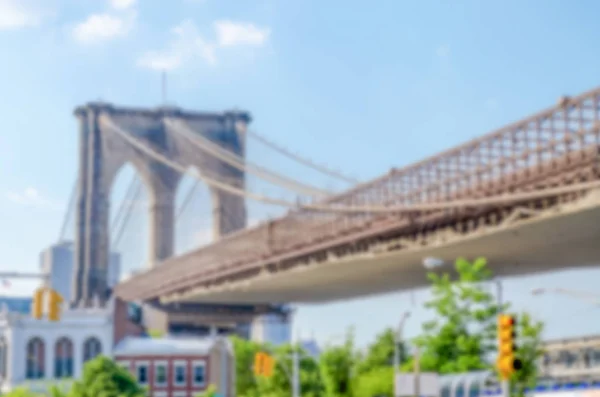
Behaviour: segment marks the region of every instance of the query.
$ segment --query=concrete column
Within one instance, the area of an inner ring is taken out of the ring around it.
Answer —
[[[85,261],[84,280],[84,290],[83,299],[86,305],[91,305],[97,297],[102,305],[107,301],[107,274],[109,245],[108,241],[109,205],[108,195],[105,183],[105,162],[100,128],[98,119],[99,109],[93,109],[89,122],[88,160],[87,189],[87,202],[86,213],[87,217]]]
[[[55,352],[55,348],[56,340],[53,338],[44,339],[44,375],[43,379],[52,379],[54,376]]]
[[[247,216],[245,202],[244,198],[231,195],[231,194],[214,189],[211,191],[212,201],[213,238],[214,241],[226,235],[246,227],[247,221]]]
[[[82,340],[79,338],[73,338],[73,372],[74,378],[78,379],[82,376],[83,370],[83,348],[84,350],[83,344],[86,339]]]
[[[74,265],[72,275],[72,289],[71,304],[73,305],[79,302],[84,292],[82,289],[83,284],[86,242],[85,238],[87,222],[86,214],[87,200],[87,172],[89,156],[88,155],[88,116],[86,111],[77,109],[76,114],[79,120],[79,168],[76,209],[75,220],[76,221],[75,230]]]
[[[237,196],[224,192],[213,189],[211,193],[212,197],[213,239],[216,240],[226,235],[246,227],[247,223],[247,215],[244,197]],[[227,131],[232,138],[227,142],[226,149],[245,159],[246,140],[245,137],[247,125],[250,121],[249,116],[235,112],[230,112],[226,114],[223,125],[224,130]],[[216,171],[218,175],[225,177],[230,180],[236,180],[235,186],[242,190],[245,189],[245,174],[225,163],[220,163]]]
[[[210,325],[209,332],[209,337],[214,338],[218,336],[218,327],[214,325]]]
[[[164,191],[157,194],[150,204],[150,229],[149,262],[152,267],[164,260],[173,255],[174,251],[174,192],[170,191]]]

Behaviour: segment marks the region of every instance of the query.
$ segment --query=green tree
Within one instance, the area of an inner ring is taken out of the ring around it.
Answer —
[[[3,395],[6,397],[39,397],[39,394],[37,394],[31,391],[26,388],[18,388],[16,389],[11,391]]]
[[[441,275],[431,272],[427,275],[432,284],[433,298],[424,305],[435,312],[436,318],[423,324],[423,335],[415,339],[415,344],[421,348],[421,369],[443,373],[460,373],[489,368],[488,355],[495,350],[496,317],[502,310],[491,293],[487,291],[483,283],[491,279],[491,273],[484,258],[478,258],[473,263],[459,257],[455,264],[457,277],[454,281],[448,273]],[[412,368],[412,362],[406,366]]]
[[[393,328],[388,328],[376,336],[375,340],[368,348],[358,366],[358,373],[363,373],[368,372],[375,368],[384,367],[390,367],[394,366],[394,362],[396,338],[396,333]],[[400,363],[406,362],[408,357],[407,356],[406,347],[403,342],[399,342],[399,359]]]
[[[101,356],[86,363],[83,372],[82,378],[75,382],[71,390],[68,395],[70,397],[89,397],[108,396],[131,397],[142,397],[146,395],[145,390],[140,386],[129,372],[107,357]]]
[[[216,397],[217,395],[217,390],[215,386],[211,384],[206,390],[201,393],[197,394],[196,397]]]
[[[318,363],[301,348],[298,346],[284,345],[274,349],[270,349],[271,355],[275,358],[276,362],[275,370],[273,376],[266,378],[257,378],[258,391],[261,397],[289,397],[292,389],[292,378],[293,374],[292,355],[294,351],[299,354],[300,384],[302,397],[322,397],[324,388],[319,369]]]
[[[255,356],[262,348],[260,344],[234,336],[231,338],[233,345],[235,357],[236,375],[236,390],[238,395],[244,397],[251,397],[257,393],[257,383],[253,371],[254,360]]]
[[[356,397],[393,397],[393,367],[389,366],[375,368],[358,376],[353,383],[353,395]]]
[[[351,329],[347,335],[344,344],[327,346],[320,355],[319,360],[319,365],[323,382],[326,397],[346,397],[352,395],[351,381],[357,364],[357,356],[354,346],[354,336]]]
[[[460,258],[455,263],[456,277],[452,278],[448,273],[440,275],[431,272],[428,276],[432,283],[433,298],[425,305],[434,311],[437,319],[423,324],[423,335],[415,339],[415,344],[421,348],[421,356],[420,365],[423,370],[441,373],[460,373],[485,369],[493,369],[495,365],[494,358],[497,352],[497,317],[499,313],[508,311],[510,304],[505,302],[501,307],[493,295],[487,290],[485,283],[491,281],[492,275],[484,258],[479,258],[472,262]],[[536,362],[543,353],[541,335],[544,324],[532,320],[531,316],[525,313],[518,316],[517,326],[518,342],[517,357],[522,360],[523,368],[515,374],[512,380],[518,394],[522,396],[525,388],[535,384],[537,372]],[[413,365],[412,360],[404,367],[409,370]]]

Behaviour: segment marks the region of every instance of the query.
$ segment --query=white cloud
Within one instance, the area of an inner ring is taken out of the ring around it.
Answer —
[[[133,13],[123,16],[118,16],[106,13],[101,14],[94,14],[90,16],[84,21],[76,25],[73,29],[72,34],[75,40],[83,44],[93,44],[107,41],[127,35],[132,28],[135,17]]]
[[[144,54],[138,59],[138,66],[155,70],[173,70],[181,67],[188,61],[200,58],[208,64],[213,66],[217,64],[217,51],[222,48],[238,46],[247,46],[258,47],[264,45],[270,36],[270,30],[266,28],[261,28],[249,23],[237,23],[230,21],[216,21],[213,25],[214,32],[216,37],[214,41],[209,41],[205,39],[196,26],[191,20],[186,20],[172,29],[171,33],[174,37],[166,49],[159,51],[151,51]]]
[[[445,45],[442,45],[436,49],[436,55],[441,58],[447,58],[450,54],[451,51],[449,46]]]
[[[0,0],[0,30],[11,30],[35,26],[39,24],[42,18],[41,11],[38,9],[30,2],[23,0]]]
[[[46,198],[40,194],[38,190],[32,187],[29,187],[21,192],[10,191],[5,195],[6,199],[15,204],[31,207],[41,208],[48,209],[57,210],[61,210],[62,206]]]
[[[266,28],[260,28],[250,23],[238,23],[227,20],[223,20],[214,22],[214,27],[217,37],[217,42],[219,47],[228,47],[241,45],[254,46],[263,46],[270,36],[270,29]]]
[[[186,61],[191,58],[198,56],[208,63],[212,65],[216,64],[216,57],[214,51],[214,47],[205,41],[192,21],[186,20],[172,29],[172,34],[174,37],[167,49],[162,51],[153,51],[145,53],[138,61],[138,66],[155,70],[173,70],[179,68]]]
[[[132,8],[136,5],[136,0],[110,0],[110,4],[112,8],[119,10],[131,9]]]

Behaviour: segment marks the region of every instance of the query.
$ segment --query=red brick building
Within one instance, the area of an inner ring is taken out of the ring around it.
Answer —
[[[144,337],[126,337],[116,345],[113,353],[115,360],[128,369],[141,385],[148,387],[150,397],[193,397],[213,384],[222,396],[231,397],[235,396],[234,381],[235,362],[230,342],[224,338],[217,338],[195,339],[171,337],[156,339]]]

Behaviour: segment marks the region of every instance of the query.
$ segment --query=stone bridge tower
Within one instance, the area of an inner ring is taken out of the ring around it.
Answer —
[[[103,304],[108,297],[107,276],[109,249],[109,213],[111,188],[116,175],[123,165],[129,163],[134,166],[149,192],[150,238],[149,262],[154,266],[174,254],[174,209],[176,192],[181,175],[137,148],[101,122],[101,118],[108,117],[112,123],[149,147],[168,156],[171,160],[185,167],[194,167],[200,172],[235,185],[243,189],[245,185],[245,174],[210,155],[190,146],[189,142],[178,133],[173,131],[165,121],[167,117],[181,122],[198,134],[236,155],[245,156],[245,129],[250,120],[249,114],[242,112],[208,113],[193,113],[170,108],[152,110],[120,108],[101,103],[92,103],[75,109],[80,131],[78,195],[76,215],[76,230],[72,305],[87,306],[97,299]],[[212,189],[213,217],[213,234],[217,238],[246,226],[246,211],[244,198]]]

